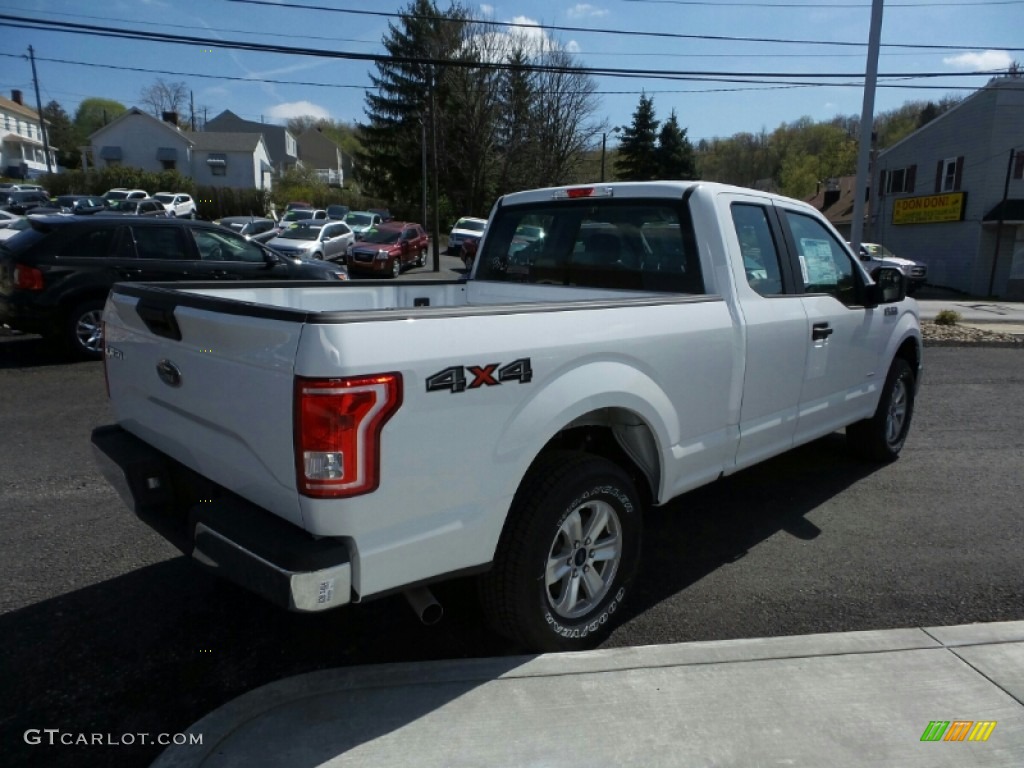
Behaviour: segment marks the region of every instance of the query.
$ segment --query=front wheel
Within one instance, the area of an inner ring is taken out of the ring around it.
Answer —
[[[873,416],[847,427],[846,434],[851,447],[862,457],[875,461],[889,462],[897,458],[905,442],[909,430],[914,408],[915,392],[914,374],[908,362],[902,358],[896,358],[890,367],[879,403]]]
[[[480,590],[484,611],[495,630],[533,651],[544,652],[585,650],[598,644],[610,634],[639,562],[642,524],[640,500],[631,480],[621,468],[604,458],[578,452],[556,452],[540,457],[529,471],[515,497],[497,549],[492,570],[481,577]]]
[[[427,252],[427,248],[422,248],[419,253],[416,264],[417,267],[424,267],[426,263]]]
[[[398,278],[401,273],[401,263],[400,258],[395,258],[391,264],[391,269],[390,273],[392,278]]]

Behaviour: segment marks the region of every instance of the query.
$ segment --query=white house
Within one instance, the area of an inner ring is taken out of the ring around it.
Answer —
[[[258,133],[197,133],[181,131],[176,125],[176,116],[167,113],[168,120],[160,120],[134,107],[91,135],[88,151],[96,168],[123,165],[154,172],[173,170],[190,177],[198,184],[227,187],[269,189],[271,185],[270,159],[263,136]]]
[[[12,99],[0,96],[0,175],[21,179],[35,177],[48,172],[39,114],[24,105],[21,90],[12,90]],[[57,172],[56,150],[51,144],[50,149],[51,171]]]

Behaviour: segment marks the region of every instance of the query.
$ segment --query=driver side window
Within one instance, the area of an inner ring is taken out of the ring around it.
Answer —
[[[804,292],[829,294],[848,306],[857,304],[855,269],[847,251],[820,222],[812,217],[784,210],[796,246]]]
[[[216,232],[205,230],[192,230],[202,261],[224,261],[258,263],[264,262],[264,252],[256,245],[242,237],[228,231],[222,232]]]

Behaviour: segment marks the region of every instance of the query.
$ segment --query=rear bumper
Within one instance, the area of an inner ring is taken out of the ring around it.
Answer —
[[[315,539],[302,530],[201,477],[118,426],[102,426],[92,432],[93,453],[102,473],[137,517],[195,561],[281,607],[300,612],[318,612],[350,603],[352,598],[351,559],[346,541],[335,539]]]

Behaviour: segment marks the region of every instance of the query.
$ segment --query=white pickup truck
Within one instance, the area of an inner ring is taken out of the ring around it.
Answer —
[[[825,219],[810,206],[784,197],[711,183],[651,182],[557,188],[509,194],[495,204],[469,280],[274,284],[118,284],[105,307],[105,373],[117,424],[96,429],[92,441],[103,472],[138,516],[201,564],[293,611],[318,611],[402,591],[426,621],[441,616],[427,584],[477,574],[485,613],[495,629],[534,651],[592,647],[609,633],[638,567],[644,509],[843,427],[858,452],[880,461],[895,459],[906,440],[921,370],[920,318],[899,270],[882,268],[873,281]]]

